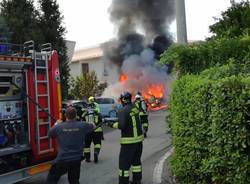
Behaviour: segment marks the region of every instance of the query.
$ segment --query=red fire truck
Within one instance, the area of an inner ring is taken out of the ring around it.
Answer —
[[[0,43],[0,183],[8,184],[23,180],[37,174],[48,170],[51,165],[50,161],[54,159],[56,155],[56,142],[48,137],[48,129],[53,126],[57,119],[61,119],[61,98],[60,83],[58,61],[58,56],[57,52],[51,49],[51,44],[47,44],[41,45],[41,49],[39,52],[34,49],[35,45],[33,41],[29,41],[20,46],[9,44],[4,44]]]

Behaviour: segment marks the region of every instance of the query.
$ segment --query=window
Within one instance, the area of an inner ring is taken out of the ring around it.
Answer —
[[[82,73],[88,73],[89,71],[89,67],[88,63],[82,63]]]
[[[95,101],[96,103],[101,104],[114,104],[115,102],[115,100],[111,98],[96,98]]]

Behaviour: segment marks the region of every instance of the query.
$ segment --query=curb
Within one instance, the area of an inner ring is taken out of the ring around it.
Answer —
[[[153,184],[161,184],[162,182],[162,175],[164,166],[164,162],[171,156],[174,151],[174,150],[172,147],[170,150],[166,152],[166,154],[161,157],[158,161],[154,169],[153,176]]]

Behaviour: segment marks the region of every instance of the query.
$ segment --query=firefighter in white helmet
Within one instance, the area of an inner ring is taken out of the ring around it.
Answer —
[[[135,99],[134,103],[139,110],[141,112],[139,113],[141,122],[143,127],[144,132],[144,136],[146,139],[149,125],[148,118],[148,114],[147,105],[145,101],[140,92],[139,92],[135,95]]]

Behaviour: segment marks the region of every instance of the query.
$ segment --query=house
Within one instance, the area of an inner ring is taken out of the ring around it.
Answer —
[[[75,41],[65,40],[67,51],[67,55],[69,63],[71,61],[73,56],[76,43]]]
[[[103,59],[102,60],[103,52],[99,46],[95,46],[97,47],[93,47],[81,49],[74,52],[72,59],[69,63],[70,70],[70,74],[73,78],[74,77],[81,75],[82,73],[86,73],[94,71],[95,72],[100,83],[104,83],[107,82],[107,73],[105,67],[105,63]]]

